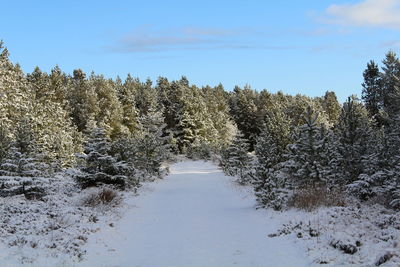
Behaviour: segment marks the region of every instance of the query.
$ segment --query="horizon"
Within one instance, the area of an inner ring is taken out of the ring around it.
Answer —
[[[361,98],[362,73],[371,59],[379,64],[389,50],[397,51],[400,45],[397,35],[400,28],[400,0],[368,0],[362,1],[324,0],[317,3],[299,3],[292,1],[282,4],[259,1],[230,3],[228,1],[192,3],[176,0],[164,5],[160,0],[149,3],[136,3],[119,1],[109,4],[104,1],[86,1],[82,3],[75,1],[63,2],[55,4],[49,1],[33,2],[6,3],[3,9],[8,11],[0,19],[1,25],[8,25],[0,30],[0,36],[10,53],[10,60],[21,65],[24,72],[31,73],[37,65],[42,71],[48,72],[57,64],[66,74],[80,68],[87,73],[93,71],[108,78],[125,77],[128,73],[142,80],[149,78],[154,82],[160,76],[172,80],[177,80],[184,76],[192,83],[200,87],[223,85],[225,90],[230,91],[236,86],[250,85],[252,89],[260,91],[265,89],[273,93],[280,91],[290,95],[300,94],[312,97],[323,96],[326,91],[334,91],[340,102],[344,102],[347,97],[354,94]]]

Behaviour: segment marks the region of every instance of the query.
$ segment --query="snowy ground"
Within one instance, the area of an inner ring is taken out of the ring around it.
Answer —
[[[28,266],[71,266],[84,267],[88,266],[105,267],[188,266],[215,267],[234,266],[289,266],[374,266],[385,254],[388,260],[379,266],[400,266],[400,219],[398,214],[378,206],[369,206],[354,205],[346,207],[321,208],[311,213],[295,210],[276,212],[269,210],[256,210],[254,197],[251,188],[237,185],[232,177],[226,177],[214,164],[201,161],[183,161],[171,166],[171,175],[152,183],[147,183],[139,189],[139,195],[125,192],[123,204],[90,207],[82,206],[82,198],[91,191],[78,191],[71,181],[66,183],[56,179],[51,187],[55,191],[44,201],[29,201],[19,196],[0,199],[0,266]]]
[[[49,178],[45,178],[47,186],[47,195],[39,200],[29,200],[22,195],[0,198],[0,267],[15,266],[71,266],[71,261],[78,261],[84,258],[85,252],[84,246],[90,236],[117,219],[124,208],[119,203],[122,197],[117,197],[106,205],[101,204],[93,206],[86,206],[86,199],[94,194],[96,196],[102,189],[94,188],[81,191],[70,176],[64,174]]]
[[[130,266],[134,267],[169,266],[177,267],[182,266],[216,267],[233,266],[297,266],[309,266],[309,262],[305,258],[305,253],[296,247],[285,237],[274,239],[268,238],[266,234],[278,228],[279,222],[268,217],[266,211],[255,211],[254,206],[254,199],[234,183],[212,164],[199,161],[185,161],[172,166],[171,175],[159,182],[147,185],[141,192],[141,196],[129,200],[131,207],[115,227],[105,228],[91,238],[88,243],[86,259],[77,266]]]
[[[371,266],[400,267],[400,215],[392,210],[388,210],[379,205],[368,206],[366,205],[355,204],[347,207],[335,207],[321,208],[312,212],[307,212],[296,210],[291,210],[280,213],[276,213],[274,217],[281,219],[282,225],[279,230],[269,235],[272,236],[281,236],[286,235],[291,237],[294,243],[296,243],[307,251],[310,258],[314,263],[324,264],[324,266],[343,266],[366,267]]]

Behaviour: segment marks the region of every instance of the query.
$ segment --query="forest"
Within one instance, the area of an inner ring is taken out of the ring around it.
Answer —
[[[370,61],[363,73],[364,80],[361,99],[351,95],[345,103],[339,103],[334,92],[328,91],[322,97],[310,97],[300,94],[293,96],[280,92],[272,93],[267,90],[256,91],[249,86],[226,91],[222,85],[198,87],[189,83],[186,77],[173,81],[160,76],[154,84],[151,80],[142,81],[129,75],[125,78],[110,79],[94,73],[87,74],[79,68],[67,75],[56,65],[49,74],[36,67],[32,73],[24,74],[19,65],[11,62],[7,48],[1,42],[0,49],[0,196],[4,197],[21,194],[35,198],[45,194],[46,179],[33,179],[37,177],[49,177],[60,171],[73,168],[75,181],[83,188],[106,184],[122,188],[137,188],[142,181],[164,176],[168,170],[162,168],[162,164],[180,153],[194,159],[215,159],[227,175],[237,176],[239,184],[252,185],[260,207],[269,207],[279,210],[291,207],[311,209],[321,205],[342,205],[348,196],[373,203],[378,203],[393,209],[400,209],[400,60],[394,52],[388,52],[379,67],[374,61]]]

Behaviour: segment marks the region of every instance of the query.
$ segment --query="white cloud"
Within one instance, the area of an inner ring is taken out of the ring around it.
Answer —
[[[396,29],[400,29],[400,0],[366,0],[353,4],[333,5],[329,6],[326,11],[328,17],[325,21],[329,23],[350,26],[360,26],[375,27]]]

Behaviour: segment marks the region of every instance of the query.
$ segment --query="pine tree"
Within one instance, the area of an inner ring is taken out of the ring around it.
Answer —
[[[99,108],[97,105],[98,101],[97,99],[97,95],[93,87],[91,86],[86,78],[86,74],[82,70],[78,69],[73,71],[73,76],[70,80],[68,91],[68,104],[70,115],[75,126],[77,127],[78,131],[83,132],[91,129],[88,129],[89,122],[95,120],[95,116],[99,113]]]
[[[344,103],[338,124],[335,126],[334,130],[336,137],[336,143],[335,145],[337,150],[336,169],[339,174],[338,177],[342,177],[342,180],[336,182],[343,185],[351,183],[358,179],[358,177],[362,172],[364,168],[362,162],[363,155],[365,155],[367,151],[367,145],[371,131],[370,122],[365,107],[354,98],[349,98],[346,103]]]
[[[382,71],[383,69],[382,78],[383,87],[382,94],[382,101],[384,109],[389,118],[395,117],[399,114],[400,110],[400,62],[397,56],[394,52],[390,51],[386,56],[385,60],[383,60],[383,64]]]
[[[235,122],[238,128],[243,134],[245,138],[249,140],[249,149],[252,150],[254,149],[255,139],[260,133],[261,127],[261,120],[257,117],[259,113],[257,104],[258,100],[258,93],[254,90],[247,86],[243,89],[237,86],[236,86],[231,94],[230,103],[230,107],[231,115]]]
[[[111,153],[111,143],[107,137],[104,129],[95,127],[85,145],[84,154],[80,156],[84,161],[84,166],[81,168],[81,172],[76,175],[76,180],[83,188],[101,185],[104,184],[109,184],[117,186],[121,189],[125,187],[133,172],[133,170],[131,166],[125,162],[117,160]]]
[[[0,196],[9,196],[23,194],[28,198],[41,198],[45,193],[45,189],[46,185],[42,183],[38,177],[43,176],[47,176],[48,172],[48,165],[44,163],[43,157],[39,150],[30,124],[28,120],[22,120],[18,123],[15,135],[15,141],[13,141],[4,158],[0,164]]]
[[[95,90],[96,96],[97,101],[96,106],[98,109],[94,116],[95,122],[96,120],[98,126],[104,128],[109,136],[113,139],[122,134],[127,134],[128,130],[122,126],[123,115],[123,111],[119,102],[116,87],[112,80],[107,80],[101,75],[96,75],[92,73],[89,79],[89,86]]]
[[[131,149],[131,159],[135,167],[143,172],[143,179],[155,177],[162,177],[165,173],[162,172],[162,163],[171,157],[170,152],[170,136],[165,134],[165,125],[163,116],[161,111],[158,111],[150,109],[147,113],[139,118],[139,131],[136,136],[133,137]]]
[[[322,103],[323,110],[324,110],[328,118],[329,123],[332,125],[336,124],[340,114],[341,107],[337,99],[335,92],[329,91],[327,91],[324,96]]]
[[[230,144],[233,138],[236,131],[236,126],[232,120],[229,114],[229,110],[228,95],[224,90],[223,85],[219,85],[213,88],[209,87],[202,88],[203,96],[205,102],[206,108],[206,114],[205,123],[209,123],[211,124],[208,128],[208,133],[204,138],[208,140],[204,143],[209,143],[212,150],[218,151],[224,147]]]
[[[379,120],[378,116],[382,107],[382,81],[378,66],[374,61],[370,61],[367,65],[367,67],[363,74],[364,78],[364,81],[362,85],[363,88],[362,93],[362,98],[365,104],[365,106],[369,113],[370,117],[374,118]]]
[[[1,123],[0,124],[0,165],[6,157],[8,153],[11,146],[11,140],[9,132],[7,128]]]
[[[276,210],[282,209],[287,199],[288,194],[285,185],[285,179],[279,173],[279,168],[278,164],[282,161],[282,153],[276,141],[265,126],[261,134],[257,139],[255,150],[257,160],[255,164],[255,171],[252,183],[257,201],[259,207],[271,207]]]
[[[272,207],[275,209],[282,209],[287,198],[287,190],[285,187],[285,181],[284,177],[280,172],[280,163],[284,161],[284,154],[287,146],[291,141],[291,120],[283,111],[284,107],[275,103],[271,103],[268,110],[264,116],[265,124],[260,135],[257,139],[255,150],[256,158],[254,178],[252,182],[259,207]]]
[[[135,96],[133,90],[127,85],[131,83],[128,79],[132,79],[129,75],[126,81],[123,85],[119,78],[115,83],[117,88],[118,97],[122,110],[122,124],[128,129],[130,134],[133,134],[137,130],[138,126],[138,111],[136,107]]]
[[[311,107],[308,107],[304,116],[305,124],[299,127],[294,139],[295,143],[288,146],[287,163],[287,171],[292,178],[294,184],[300,187],[305,187],[309,186],[313,187],[323,185],[325,184],[325,166],[327,165],[326,144],[326,138],[327,134],[325,129],[322,125],[318,125],[317,122],[318,114],[315,114]]]
[[[238,131],[230,146],[226,150],[223,154],[221,166],[225,173],[232,176],[237,176],[239,184],[244,185],[249,183],[251,179],[251,175],[252,159],[248,154],[249,145],[248,141],[240,131]]]
[[[363,167],[362,171],[356,180],[347,186],[348,191],[362,200],[366,200],[379,195],[383,195],[385,180],[389,179],[387,170],[389,170],[389,159],[393,159],[393,147],[389,143],[386,135],[384,129],[379,129],[370,132],[369,140],[366,145],[366,150],[362,156],[361,163]]]
[[[157,92],[153,86],[152,87],[152,82],[149,78],[145,81],[147,82],[141,83],[137,80],[136,96],[135,101],[139,114],[139,116],[145,115],[151,110],[157,109],[158,108],[158,104],[157,100],[158,100]]]

